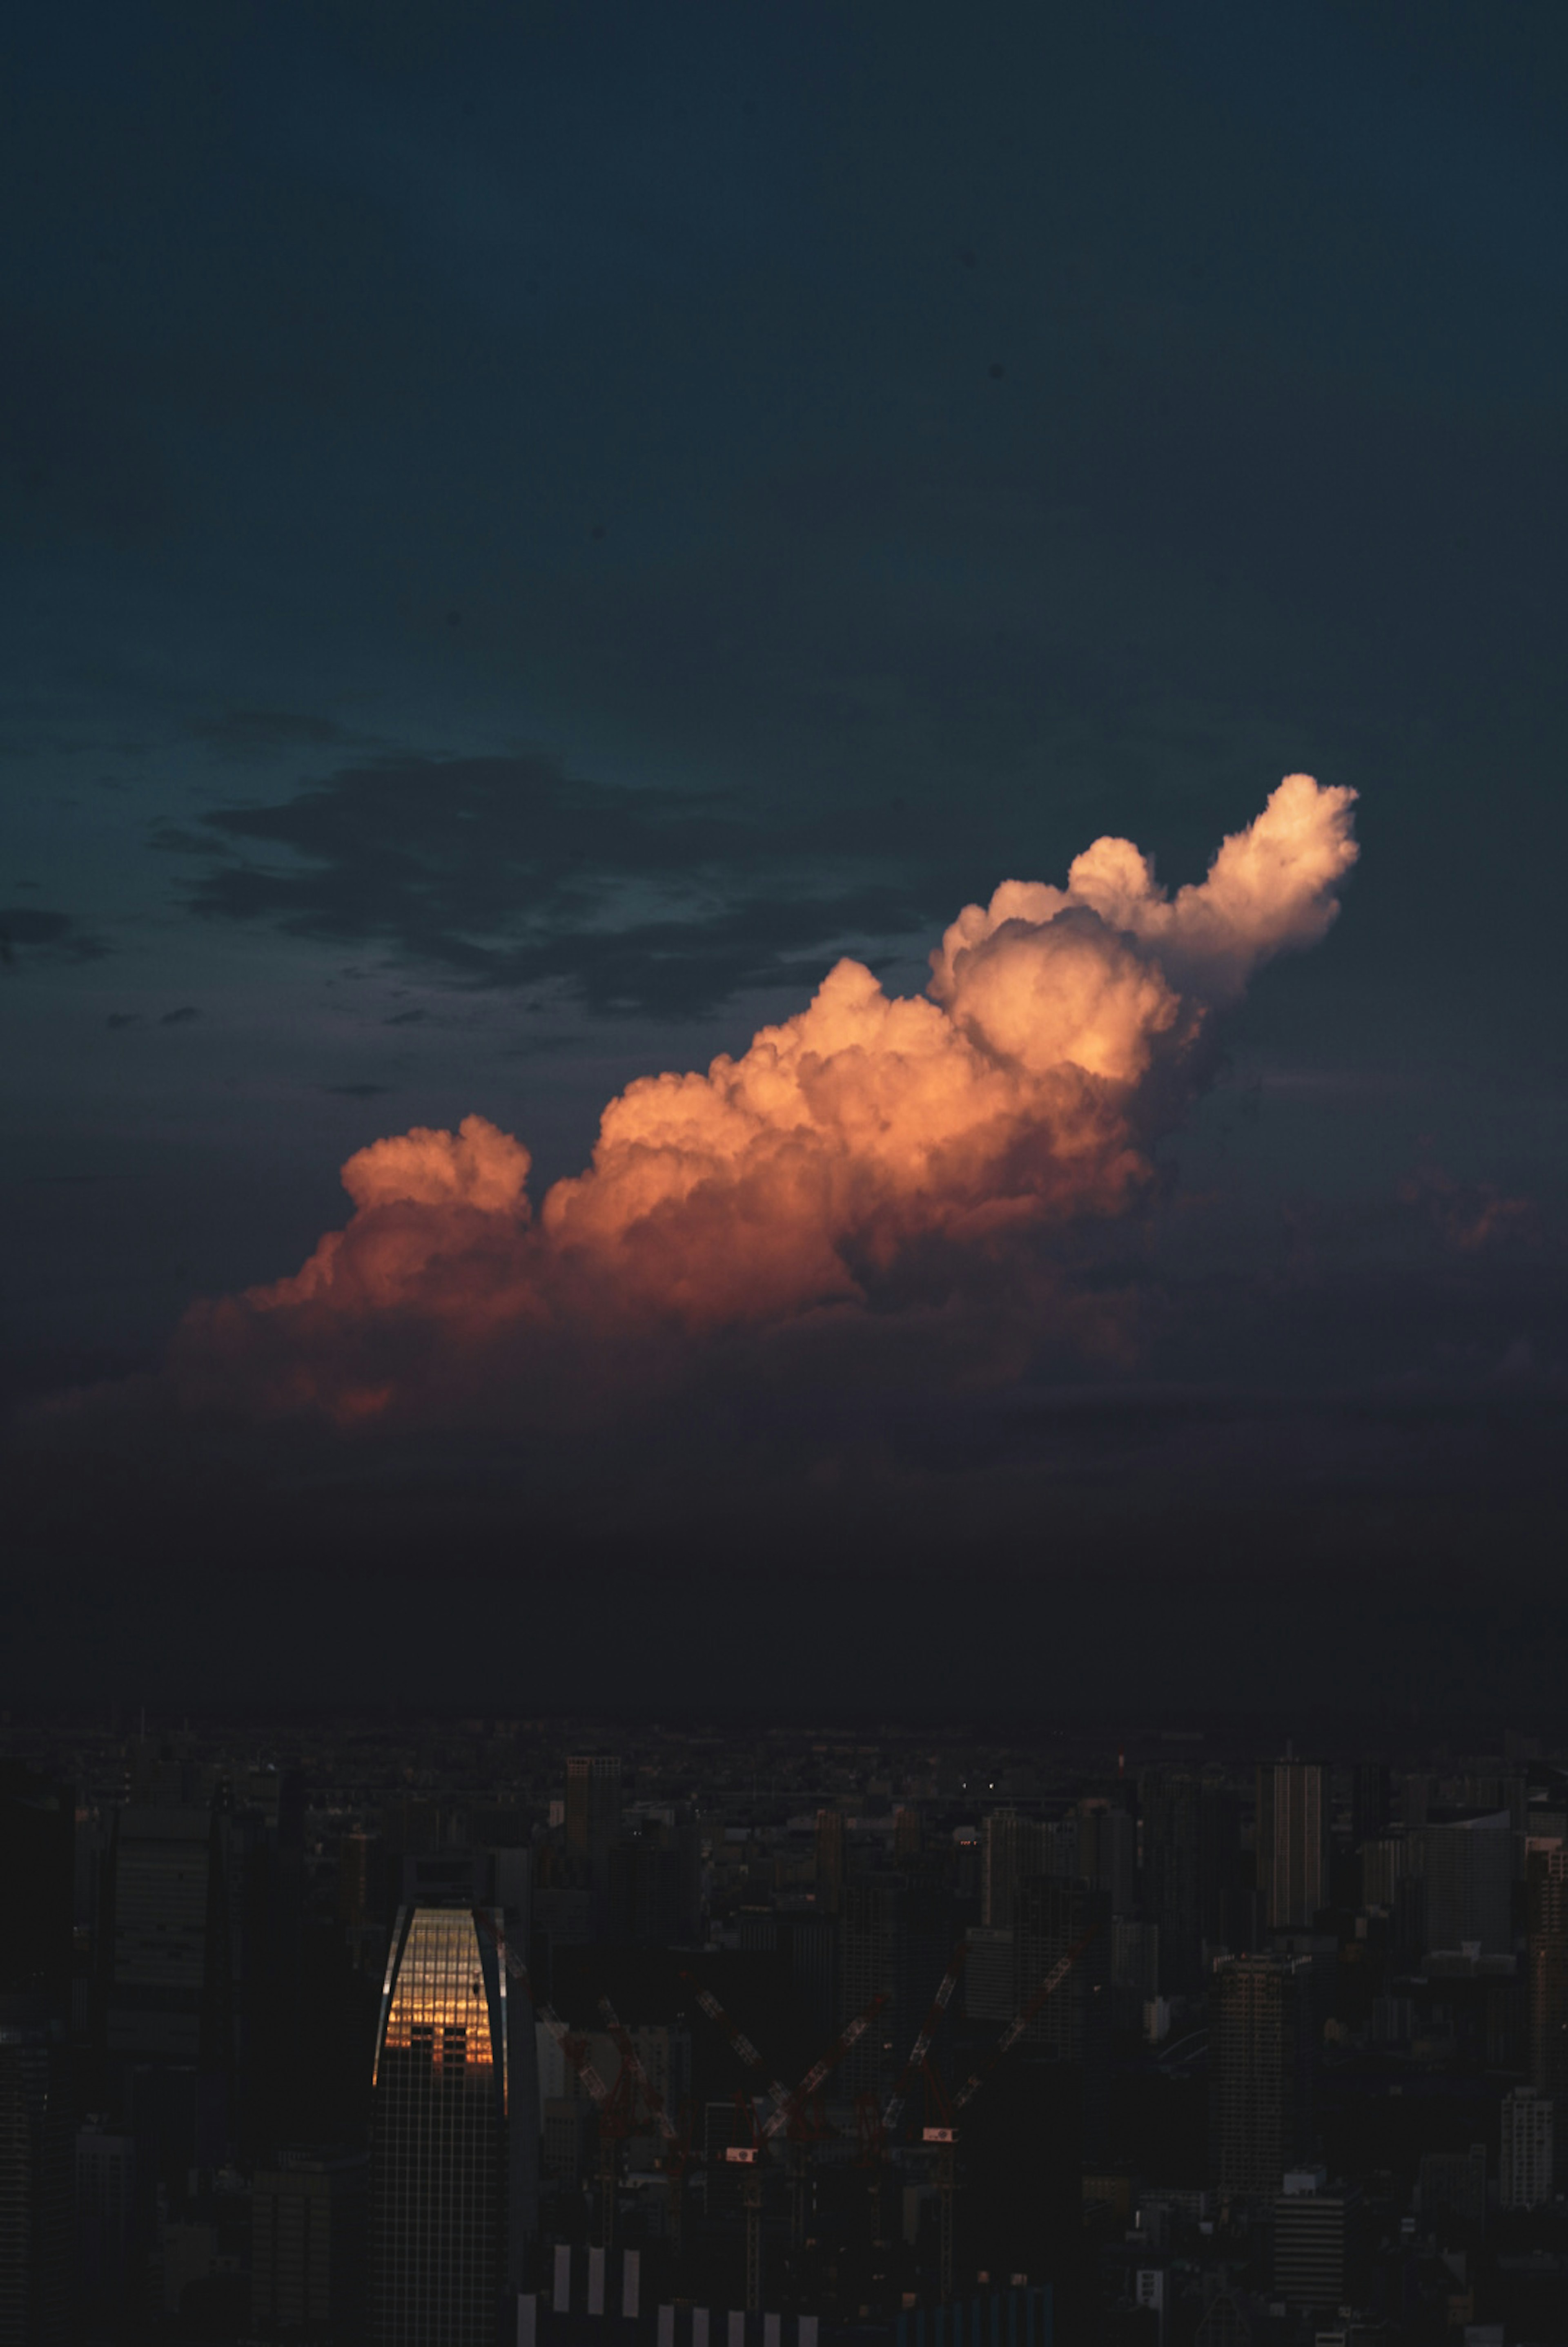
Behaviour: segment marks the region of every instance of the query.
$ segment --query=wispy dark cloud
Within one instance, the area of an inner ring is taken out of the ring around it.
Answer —
[[[0,966],[13,969],[30,958],[81,963],[103,958],[110,950],[103,940],[79,928],[70,916],[57,911],[25,907],[0,907]]]
[[[295,936],[382,947],[394,956],[482,987],[555,987],[596,1013],[696,1017],[748,990],[815,982],[826,951],[841,943],[895,939],[928,927],[942,890],[923,882],[908,831],[862,810],[841,823],[771,822],[716,794],[608,784],[572,776],[545,756],[527,754],[446,760],[408,757],[350,765],[279,802],[211,810],[201,832],[166,830],[158,843],[175,854],[207,853],[208,866],[188,893],[192,909],[213,919],[269,922]],[[414,1024],[422,1012],[397,1012],[387,1023]]]

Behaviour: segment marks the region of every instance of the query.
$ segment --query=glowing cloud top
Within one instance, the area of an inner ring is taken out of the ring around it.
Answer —
[[[805,1010],[699,1073],[641,1078],[606,1107],[590,1166],[553,1186],[532,1216],[526,1149],[479,1116],[453,1134],[421,1128],[361,1150],[343,1169],[355,1213],[294,1277],[191,1312],[175,1361],[185,1391],[267,1412],[317,1408],[343,1422],[447,1404],[574,1343],[601,1348],[656,1330],[696,1335],[876,1300],[911,1256],[990,1257],[1071,1218],[1125,1213],[1149,1180],[1148,1143],[1186,1109],[1198,1081],[1196,1045],[1215,1010],[1236,1001],[1262,961],[1319,940],[1337,915],[1336,887],[1356,860],[1350,792],[1290,775],[1248,829],[1226,839],[1204,882],[1168,896],[1131,842],[1102,837],[1072,864],[1066,888],[1012,881],[959,915],[932,957],[928,999],[890,999],[863,964],[840,960]]]

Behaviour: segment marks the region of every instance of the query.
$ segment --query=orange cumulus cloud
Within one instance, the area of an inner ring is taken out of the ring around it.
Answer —
[[[863,964],[841,959],[806,1009],[698,1072],[640,1078],[606,1106],[588,1168],[554,1185],[531,1214],[526,1149],[484,1118],[469,1116],[455,1134],[422,1128],[371,1144],[343,1168],[355,1212],[293,1277],[192,1310],[176,1344],[175,1374],[185,1391],[262,1412],[321,1409],[344,1425],[453,1405],[531,1362],[535,1385],[548,1384],[547,1362],[586,1350],[604,1361],[657,1332],[688,1338],[886,1302],[911,1259],[993,1263],[1042,1232],[1130,1210],[1151,1180],[1148,1143],[1192,1096],[1205,1029],[1271,954],[1316,942],[1336,917],[1338,884],[1355,861],[1350,791],[1290,775],[1250,827],[1225,841],[1204,882],[1169,897],[1130,842],[1100,839],[1072,864],[1066,888],[1011,881],[957,917],[933,956],[926,997],[891,998]]]

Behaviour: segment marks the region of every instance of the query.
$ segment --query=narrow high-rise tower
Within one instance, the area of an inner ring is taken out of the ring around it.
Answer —
[[[1284,2169],[1303,2153],[1309,2140],[1311,2074],[1310,1965],[1308,1961],[1257,1957],[1224,1960],[1216,1965],[1209,1996],[1210,2164],[1223,2195],[1262,2198],[1278,2190]]]
[[[383,1987],[373,2085],[371,2275],[373,2347],[494,2347],[504,2299],[520,2286],[523,2257],[533,2219],[538,2119],[532,2013],[511,1997],[497,1948],[504,1928],[500,1911],[421,1907],[399,1911]]]
[[[1259,1765],[1257,1780],[1257,1879],[1269,1928],[1309,1928],[1329,1897],[1329,1802],[1326,1771],[1320,1765],[1291,1759]]]
[[[619,1837],[621,1822],[621,1763],[618,1755],[597,1752],[567,1756],[565,1819],[566,1846],[586,1865],[595,1938],[606,1937],[609,1927],[611,1854]]]

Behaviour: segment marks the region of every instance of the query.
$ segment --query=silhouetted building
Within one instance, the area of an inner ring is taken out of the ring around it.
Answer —
[[[1434,2228],[1447,2213],[1471,2226],[1483,2224],[1487,2210],[1487,2157],[1485,2145],[1474,2144],[1465,2152],[1426,2153],[1420,2159],[1418,2179],[1418,2208],[1423,2224]]]
[[[1241,1885],[1239,1800],[1232,1789],[1178,1771],[1145,1770],[1139,1784],[1143,1820],[1143,1911],[1158,1927],[1162,1990],[1170,1994],[1191,1994],[1202,1988],[1204,1943],[1236,1951],[1237,1904]]]
[[[74,2271],[77,2306],[88,2318],[109,2319],[123,2301],[131,2253],[135,2204],[135,2156],[132,2137],[107,2128],[101,2119],[94,2117],[77,2131],[75,2150],[75,2210]]]
[[[971,2019],[1003,2023],[1011,2021],[1016,2011],[1015,1960],[1013,1931],[972,1925],[968,1933],[968,1952],[962,1976],[963,2008]]]
[[[565,1821],[566,1848],[586,1865],[595,1933],[602,1935],[609,1926],[611,1855],[621,1831],[621,1763],[618,1755],[597,1752],[567,1756]]]
[[[1325,1769],[1319,1764],[1288,1760],[1260,1764],[1257,1770],[1256,1838],[1257,1887],[1263,1898],[1266,1922],[1270,1929],[1310,1929],[1319,1911],[1329,1903],[1329,1789]]]
[[[113,1856],[113,1950],[107,2021],[107,2050],[132,2062],[162,2061],[194,2066],[202,2054],[204,2008],[226,1952],[212,1944],[228,1924],[228,1905],[213,1875],[213,1818],[206,1808],[131,1806],[118,1813]]]
[[[824,1915],[837,1916],[840,1911],[845,1878],[845,1818],[840,1811],[824,1808],[817,1812],[814,1840],[815,1876],[815,1904]]]
[[[1472,1942],[1485,1954],[1509,1953],[1512,1946],[1512,1893],[1515,1840],[1510,1811],[1501,1809],[1480,1816],[1427,1823],[1419,1835],[1421,1871],[1424,1881],[1426,1944],[1431,1951],[1454,1951]]]
[[[1143,2026],[1145,2007],[1159,1997],[1159,1954],[1157,1924],[1119,1918],[1113,1921],[1111,1942],[1111,1978],[1114,2016],[1118,2028],[1136,2030]]]
[[[1392,1816],[1390,1769],[1386,1762],[1368,1760],[1356,1763],[1352,1772],[1352,1839],[1357,1845],[1387,1833]]]
[[[72,1789],[17,1759],[0,1759],[0,1993],[42,2000],[51,2014],[66,2017],[70,2010],[74,1895],[75,1796]]]
[[[1272,2240],[1273,2285],[1276,2295],[1292,2305],[1332,2309],[1339,2307],[1346,2293],[1347,2206],[1344,2195],[1318,2189],[1288,2188],[1295,2179],[1288,2179],[1288,2188],[1276,2196],[1273,2205]]]
[[[1210,2106],[1210,2163],[1223,2195],[1268,2197],[1278,2189],[1283,2171],[1307,2149],[1310,2125],[1312,2039],[1310,1961],[1257,1956],[1226,1960],[1217,1964],[1210,1992],[1209,2026]]]
[[[334,2347],[356,2336],[364,2299],[368,2167],[364,2154],[291,2152],[275,2165],[256,2170],[251,2192],[250,2328],[253,2337],[270,2341],[309,2335],[330,2337]]]
[[[700,1840],[697,1822],[684,1804],[675,1804],[667,1811],[637,1815],[634,1827],[611,1850],[609,1862],[609,1936],[620,1943],[646,1947],[691,1946],[698,1937],[701,1906]]]
[[[1522,2085],[1502,2099],[1500,2116],[1499,2198],[1503,2209],[1527,2211],[1549,2202],[1553,2196],[1553,2104],[1531,2086]]]
[[[373,2074],[371,2278],[372,2336],[376,2347],[493,2347],[504,2293],[518,2288],[534,2215],[539,2116],[532,2014],[524,2002],[509,1996],[494,1935],[504,1928],[498,1911],[484,1931],[472,1909],[419,1908],[400,1912],[388,1961]]]
[[[1527,1860],[1528,1930],[1527,1953],[1531,2080],[1539,2091],[1560,2098],[1568,2094],[1568,1850],[1532,1850]]]
[[[993,1929],[1012,1928],[1016,1888],[1024,1880],[1041,1876],[1075,1877],[1079,1872],[1077,1820],[1070,1818],[1056,1822],[1031,1818],[1008,1808],[987,1815],[983,1825],[982,1882],[982,1922]]]
[[[1113,1917],[1127,1917],[1135,1911],[1137,1901],[1137,1821],[1130,1810],[1101,1798],[1080,1802],[1077,1814],[1077,1868],[1082,1877],[1107,1894]]]
[[[73,2137],[67,2058],[63,2023],[46,2017],[43,1999],[35,2002],[33,2018],[24,2018],[25,2000],[9,2000],[0,2006],[0,2341],[11,2347],[62,2347],[66,2335],[72,2219]]]

